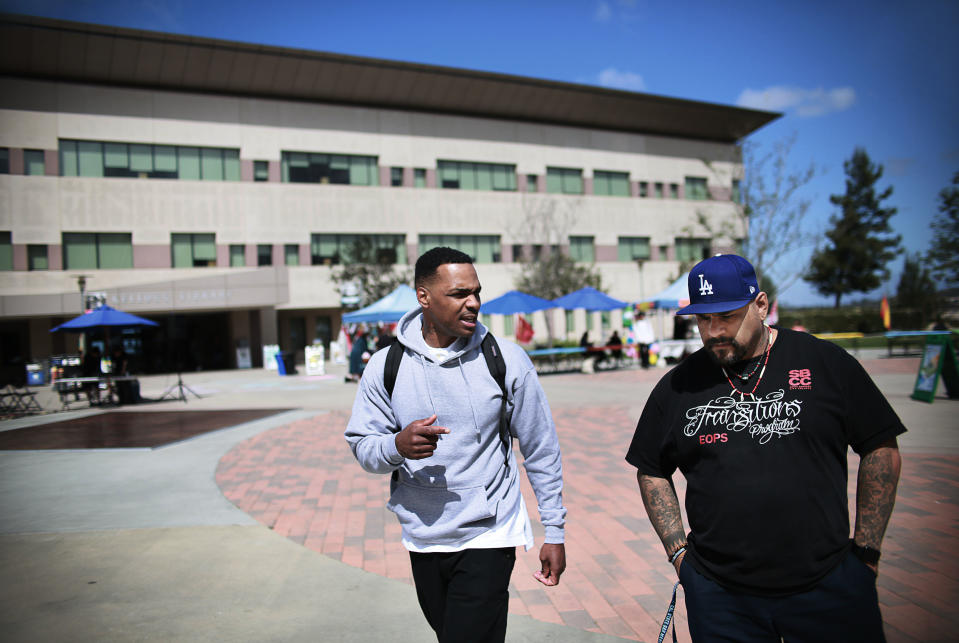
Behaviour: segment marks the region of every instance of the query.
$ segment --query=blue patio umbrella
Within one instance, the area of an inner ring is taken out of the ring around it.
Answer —
[[[382,322],[386,323],[397,322],[405,313],[418,307],[419,303],[416,296],[416,291],[408,285],[402,283],[393,291],[379,300],[365,307],[352,312],[343,314],[342,319],[344,323],[371,323]]]
[[[530,313],[555,307],[554,303],[548,300],[515,290],[511,291],[481,304],[481,313],[506,315],[520,313]]]
[[[613,298],[606,294],[591,287],[585,287],[581,289],[558,298],[552,301],[554,306],[568,310],[579,309],[584,309],[590,311],[602,311],[620,309],[629,306],[626,302]]]
[[[55,332],[63,330],[83,331],[102,326],[113,327],[152,326],[159,326],[156,322],[104,305],[57,326],[49,332]]]

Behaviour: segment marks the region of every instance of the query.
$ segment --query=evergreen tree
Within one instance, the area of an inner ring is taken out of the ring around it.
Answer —
[[[895,301],[898,313],[906,313],[913,316],[913,325],[923,327],[936,316],[939,306],[939,302],[936,292],[935,284],[928,268],[923,265],[922,258],[917,254],[905,256],[903,269],[899,282]]]
[[[940,202],[938,215],[933,222],[934,235],[928,256],[934,275],[950,284],[959,283],[959,171],[953,176],[952,185],[942,190],[939,195]]]
[[[814,252],[803,279],[812,284],[820,294],[834,297],[835,307],[840,307],[842,295],[855,292],[867,292],[876,288],[889,276],[888,262],[898,254],[901,237],[893,233],[889,220],[898,210],[894,207],[882,207],[880,203],[891,195],[894,189],[890,186],[877,195],[876,184],[884,172],[881,165],[874,165],[864,149],[857,147],[851,158],[844,163],[846,189],[845,194],[830,196],[830,202],[839,207],[840,213],[829,218],[832,228],[826,232],[826,244]]]

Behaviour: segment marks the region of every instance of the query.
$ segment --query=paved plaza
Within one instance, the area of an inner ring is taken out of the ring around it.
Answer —
[[[357,386],[343,382],[342,367],[333,366],[329,375],[281,377],[266,370],[186,374],[183,379],[200,397],[104,410],[75,410],[0,422],[5,438],[73,418],[87,418],[86,427],[107,410],[131,415],[128,433],[148,424],[148,412],[231,411],[227,429],[210,424],[203,433],[157,447],[0,450],[0,627],[9,641],[435,641],[420,614],[395,519],[385,508],[389,478],[364,473],[341,438]],[[647,396],[665,369],[629,369],[602,373],[551,375],[542,378],[558,427],[564,462],[568,570],[557,588],[544,588],[531,578],[538,565],[536,550],[519,554],[511,588],[509,641],[655,641],[675,576],[644,513],[633,470],[622,458]],[[904,466],[897,504],[885,542],[879,580],[881,605],[889,641],[946,641],[959,639],[959,566],[953,552],[959,538],[959,403],[940,395],[932,405],[909,399],[919,359],[864,351],[860,358],[910,430],[900,441]],[[143,396],[156,399],[175,382],[175,377],[154,376],[141,379]],[[676,618],[680,640],[689,640],[681,599]],[[533,495],[524,479],[524,492],[541,542]],[[59,408],[49,389],[39,389],[44,408]],[[853,500],[858,457],[851,453],[849,481]]]

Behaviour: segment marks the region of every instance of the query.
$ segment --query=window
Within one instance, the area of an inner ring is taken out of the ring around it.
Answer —
[[[9,174],[10,171],[9,166],[9,148],[4,147],[0,147],[0,174]]]
[[[593,263],[595,260],[594,241],[594,237],[590,236],[586,236],[576,237],[572,236],[569,238],[570,246],[570,256],[575,262]]]
[[[245,246],[242,244],[232,244],[229,246],[230,262],[230,267],[243,267],[246,265],[245,254]]]
[[[529,174],[526,176],[527,186],[527,192],[538,192],[539,188],[539,179],[538,175],[534,174]]]
[[[565,310],[565,323],[566,331],[567,335],[574,332],[575,328],[574,310]]]
[[[390,167],[390,176],[391,186],[395,187],[399,187],[403,185],[403,167]]]
[[[593,319],[594,315],[592,311],[587,310],[585,313],[586,331],[592,331],[594,326]],[[602,338],[600,338],[600,345],[602,345]]]
[[[741,181],[737,179],[732,181],[732,188],[731,197],[733,202],[738,203],[742,203],[741,185]]]
[[[651,253],[650,243],[648,237],[619,237],[618,242],[618,260],[624,262],[650,259]]]
[[[414,168],[414,187],[419,188],[423,188],[427,187],[426,173],[426,169],[422,168]]]
[[[481,313],[480,318],[483,325],[489,330],[492,326],[492,314]]]
[[[609,311],[603,311],[600,313],[601,325],[601,330],[605,336],[611,325],[611,316]]]
[[[501,253],[500,236],[496,235],[420,235],[419,242],[420,251],[424,251],[437,246],[445,246],[459,250],[471,256],[476,263],[499,263],[501,259]]]
[[[639,183],[639,196],[643,198],[648,197],[649,193],[649,186],[648,182],[643,181]]]
[[[518,263],[523,261],[524,252],[522,244],[512,244],[512,261]]]
[[[141,144],[111,143],[91,141],[61,140],[59,144],[61,176],[145,178],[159,178],[193,180],[240,181],[239,149],[234,149]]]
[[[515,335],[515,329],[514,325],[515,319],[515,315],[510,314],[504,316],[504,335]]]
[[[45,163],[43,150],[24,150],[24,174],[31,176],[41,176],[45,175]]]
[[[709,198],[706,178],[694,177],[687,177],[685,179],[685,198],[691,200],[706,200]]]
[[[47,245],[28,245],[27,250],[28,266],[28,270],[32,271],[37,270],[49,270],[48,253],[48,249]]]
[[[372,186],[378,184],[378,176],[377,157],[339,154],[290,152],[282,152],[281,163],[282,180],[285,182]]]
[[[657,181],[654,185],[654,197],[659,199],[663,198],[663,183]]]
[[[666,245],[660,245],[658,248],[658,259],[662,261],[666,261],[668,257],[669,247]]]
[[[9,271],[13,270],[13,258],[11,232],[9,231],[0,231],[0,271]]]
[[[265,182],[269,180],[269,162],[264,160],[255,160],[253,163],[253,180],[259,182]]]
[[[401,234],[311,234],[311,265],[336,265],[344,263],[368,263],[381,262],[393,264],[407,264],[405,235]]]
[[[669,195],[671,199],[679,199],[678,184],[674,183],[669,183]]]
[[[273,262],[272,259],[273,249],[271,244],[257,244],[257,266],[271,266]]]
[[[629,196],[629,175],[625,172],[614,172],[594,170],[593,192],[595,195],[612,196]]]
[[[216,256],[215,233],[171,233],[171,263],[174,268],[207,267],[216,265]]]
[[[710,248],[710,240],[699,238],[676,238],[676,260],[685,263],[697,263],[702,260],[709,257],[711,253]]]
[[[63,266],[64,270],[77,269],[129,269],[133,267],[132,239],[131,233],[73,233],[63,232],[62,237]]]
[[[284,262],[286,266],[295,266],[299,265],[299,244],[284,244]]]
[[[473,190],[513,191],[517,190],[516,181],[515,165],[454,161],[438,160],[437,167],[441,188]]]
[[[583,194],[582,169],[547,167],[546,188],[547,193],[578,194]]]

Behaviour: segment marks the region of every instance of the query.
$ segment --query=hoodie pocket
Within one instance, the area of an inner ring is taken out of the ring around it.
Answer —
[[[460,488],[430,487],[401,482],[392,493],[387,508],[394,512],[408,535],[418,541],[434,544],[450,543],[473,537],[493,526],[495,519],[495,506],[490,505],[484,485]]]

